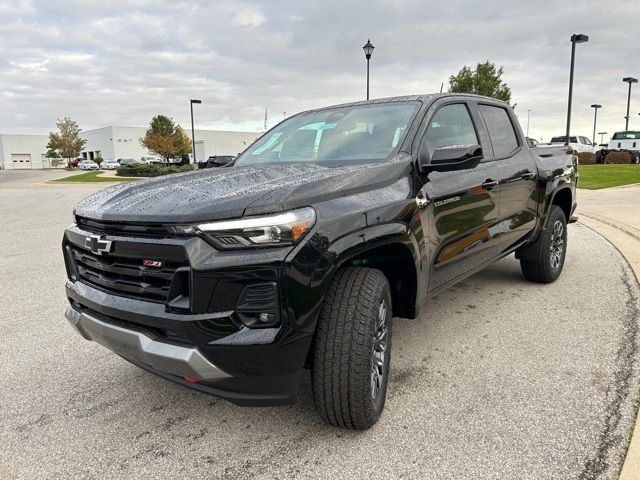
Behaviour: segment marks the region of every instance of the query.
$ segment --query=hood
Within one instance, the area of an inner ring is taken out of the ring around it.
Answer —
[[[223,168],[215,168],[180,174],[174,174],[138,182],[124,183],[101,191],[83,200],[76,206],[75,213],[79,216],[96,220],[137,223],[146,222],[184,223],[222,219],[287,210],[392,184],[401,177],[410,163],[410,157],[402,154],[389,162],[330,167],[313,164],[277,164]]]

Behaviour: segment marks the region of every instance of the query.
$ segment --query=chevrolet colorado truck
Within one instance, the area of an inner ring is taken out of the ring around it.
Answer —
[[[504,101],[459,93],[398,97],[353,103],[303,112],[281,122],[244,151],[229,168],[203,170],[113,186],[92,195],[75,206],[73,223],[65,231],[62,246],[67,272],[67,319],[85,339],[96,341],[132,363],[159,376],[242,405],[273,405],[294,403],[302,371],[309,368],[316,408],[325,421],[344,428],[367,429],[375,423],[383,411],[389,376],[393,317],[415,319],[421,305],[428,316],[429,297],[514,252],[528,281],[549,283],[557,279],[563,268],[567,244],[567,227],[576,205],[577,157],[567,148],[529,148],[512,109]]]

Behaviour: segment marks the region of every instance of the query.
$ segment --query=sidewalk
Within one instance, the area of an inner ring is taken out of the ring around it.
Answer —
[[[596,231],[605,237],[620,251],[630,264],[640,283],[640,184],[599,190],[578,190],[578,208],[577,212],[580,222]],[[636,418],[634,432],[620,476],[620,480],[640,480],[640,414]]]

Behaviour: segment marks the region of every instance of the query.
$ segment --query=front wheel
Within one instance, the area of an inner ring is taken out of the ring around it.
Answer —
[[[315,345],[312,380],[315,405],[323,419],[328,423],[338,427],[361,430],[367,429],[376,423],[384,408],[388,380],[391,345],[392,305],[389,285],[385,276],[381,271],[368,268],[349,268],[338,270],[328,290],[319,317]]]
[[[562,271],[566,254],[567,238],[567,225],[565,215],[561,208],[556,205],[552,205],[546,221],[545,226],[534,246],[539,248],[539,254],[537,259],[521,259],[520,262],[522,272],[526,279],[534,282],[543,283],[550,283],[556,280],[560,275]]]

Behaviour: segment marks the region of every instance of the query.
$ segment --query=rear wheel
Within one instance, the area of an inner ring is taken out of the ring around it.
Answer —
[[[547,218],[544,228],[534,246],[538,248],[539,254],[537,259],[520,259],[522,274],[530,281],[541,283],[550,283],[556,280],[561,274],[566,254],[567,238],[566,218],[561,208],[553,204]]]
[[[312,379],[315,404],[322,418],[330,424],[345,428],[362,430],[370,427],[376,423],[384,408],[388,380],[391,344],[392,309],[390,290],[386,277],[378,270],[366,268],[344,268],[337,272],[329,288],[319,317],[316,337]]]
[[[632,164],[636,164],[640,163],[640,152],[631,152],[631,162]]]

